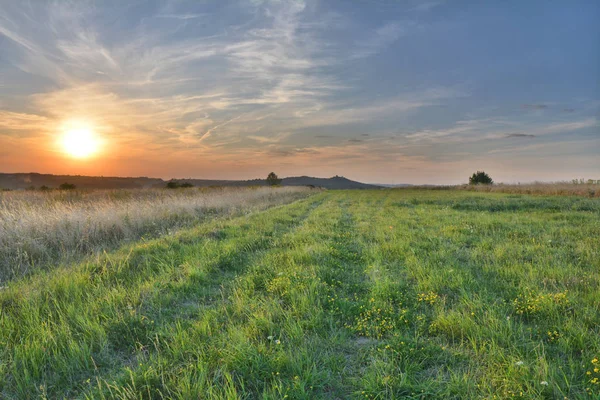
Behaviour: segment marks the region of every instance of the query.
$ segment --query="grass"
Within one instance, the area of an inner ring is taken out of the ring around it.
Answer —
[[[0,192],[0,282],[25,275],[58,262],[71,262],[84,256],[116,247],[124,242],[170,234],[181,227],[188,227],[204,219],[246,213],[264,209],[270,206],[294,201],[309,194],[311,189],[299,187],[273,188],[264,187],[260,188],[217,188],[166,190],[162,189],[126,190],[29,191]]]
[[[14,282],[0,292],[0,392],[2,398],[104,398],[303,399],[322,398],[389,399],[598,398],[600,371],[600,253],[600,201],[576,197],[546,197],[450,191],[380,190],[376,191],[327,191],[295,202],[237,218],[206,221],[174,235],[126,245],[119,250],[74,266],[57,267]]]
[[[600,182],[594,179],[593,183],[577,183],[567,182],[545,183],[541,182],[522,184],[503,184],[503,183],[491,185],[462,185],[450,188],[455,188],[463,190],[482,192],[510,193],[515,194],[523,194],[540,195],[579,196],[600,198]]]

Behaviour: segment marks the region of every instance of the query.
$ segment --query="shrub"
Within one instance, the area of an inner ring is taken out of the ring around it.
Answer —
[[[76,189],[76,185],[75,184],[67,183],[66,182],[62,184],[59,187],[60,190],[72,190]]]
[[[185,188],[189,188],[194,187],[192,183],[186,182],[180,183],[176,181],[172,180],[167,183],[166,188],[171,189]]]
[[[472,175],[469,179],[469,184],[473,185],[478,184],[493,184],[493,181],[491,177],[486,173],[482,171],[478,171]]]

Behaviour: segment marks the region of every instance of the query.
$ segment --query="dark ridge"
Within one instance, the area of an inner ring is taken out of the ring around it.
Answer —
[[[44,186],[51,189],[57,188],[64,183],[74,184],[79,189],[124,189],[147,188],[157,188],[166,187],[168,181],[159,178],[139,177],[115,177],[43,174],[37,173],[0,173],[0,189],[22,190],[27,189],[38,189]],[[336,176],[329,178],[320,178],[304,176],[283,178],[281,182],[282,186],[311,186],[332,189],[370,189],[379,188],[382,186],[367,184],[350,180],[344,177]],[[182,183],[187,182],[197,187],[226,186],[240,187],[245,186],[264,186],[268,184],[265,179],[241,180],[218,180],[196,179],[173,179],[172,181]]]

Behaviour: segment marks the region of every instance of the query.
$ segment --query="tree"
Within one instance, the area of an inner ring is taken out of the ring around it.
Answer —
[[[469,179],[469,184],[473,185],[480,184],[493,184],[493,181],[491,177],[486,173],[482,171],[478,171],[472,175]]]
[[[278,185],[281,183],[281,179],[279,179],[277,175],[273,172],[269,173],[267,178],[266,179],[267,183],[272,186]]]
[[[75,184],[67,183],[66,182],[62,184],[59,187],[60,190],[72,190],[76,189],[76,185]]]

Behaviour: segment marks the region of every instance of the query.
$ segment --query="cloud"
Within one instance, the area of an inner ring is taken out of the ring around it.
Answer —
[[[202,134],[199,134],[199,141],[202,141],[209,138],[212,134],[215,131],[235,121],[244,116],[244,114],[241,114],[233,118],[227,120],[214,126],[207,130]]]
[[[543,110],[548,108],[548,105],[544,104],[523,104],[521,107],[525,109],[532,110]]]
[[[207,17],[209,15],[202,13],[185,13],[181,14],[162,14],[155,16],[158,18],[169,18],[181,20],[186,20],[195,19],[203,17]]]
[[[448,128],[433,130],[420,130],[416,132],[400,135],[404,138],[412,142],[449,143],[463,143],[506,138],[530,138],[565,133],[592,127],[599,125],[595,118],[589,118],[577,121],[565,122],[558,122],[543,124],[526,124],[522,122],[502,118],[500,119],[487,119],[458,121],[454,126]],[[525,132],[514,132],[515,127],[519,127]]]
[[[2,134],[2,130],[15,131],[47,130],[48,118],[46,117],[34,114],[20,113],[0,110],[0,134]]]
[[[291,132],[287,132],[285,133],[281,133],[271,137],[254,135],[250,135],[246,136],[247,138],[262,144],[270,143],[269,144],[279,143],[283,141],[291,135]]]
[[[297,125],[304,127],[331,126],[352,124],[357,123],[363,123],[393,116],[396,117],[414,112],[419,109],[437,105],[449,99],[460,97],[467,97],[468,94],[459,89],[448,87],[432,87],[421,91],[404,93],[395,97],[364,104],[350,106],[343,104],[335,105],[331,105],[311,114],[310,118],[296,121]]]
[[[381,51],[392,44],[410,28],[414,26],[415,24],[411,22],[404,23],[402,24],[398,22],[390,22],[378,28],[366,39],[361,40],[357,42],[351,58],[356,59],[365,58],[373,55]]]
[[[512,134],[508,134],[504,137],[509,138],[535,138],[536,136],[536,135],[520,133],[510,133]]]
[[[426,12],[444,3],[444,1],[422,1],[424,2],[419,2],[414,8],[414,10],[421,12]]]

